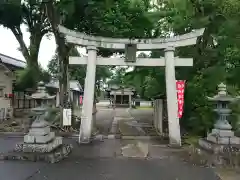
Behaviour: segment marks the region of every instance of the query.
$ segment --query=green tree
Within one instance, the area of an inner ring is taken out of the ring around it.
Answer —
[[[217,1],[211,0],[180,0],[156,1],[154,5],[150,1],[144,0],[133,1],[121,0],[113,0],[101,1],[93,0],[89,1],[71,0],[64,0],[59,3],[52,1],[48,5],[48,18],[51,23],[52,27],[58,47],[58,53],[59,61],[63,62],[60,71],[63,72],[62,77],[62,82],[66,82],[66,76],[69,52],[73,47],[66,45],[57,28],[59,23],[71,29],[75,29],[81,32],[93,35],[101,36],[137,38],[167,37],[172,34],[177,35],[186,33],[199,28],[205,28],[204,35],[197,40],[196,46],[180,48],[176,50],[175,55],[186,57],[190,56],[194,58],[194,67],[190,68],[176,68],[176,78],[187,80],[187,85],[186,89],[184,115],[181,121],[183,127],[198,134],[203,134],[207,132],[213,124],[213,119],[210,105],[206,98],[208,96],[212,96],[216,91],[216,85],[222,81],[227,83],[235,94],[239,89],[239,80],[238,76],[240,55],[239,50],[239,14],[240,2],[237,0],[221,0]],[[164,68],[155,67],[151,68],[137,67],[131,72],[126,73],[126,69],[121,68],[116,70],[109,83],[113,83],[134,85],[141,96],[148,98],[165,93],[165,73]],[[106,57],[110,56],[114,52],[100,48],[98,55]],[[155,50],[151,52],[151,58],[158,58],[163,55],[163,51],[159,50]],[[74,71],[76,77],[80,77],[80,73],[85,74],[84,67],[80,72]]]
[[[168,37],[172,33],[176,35],[186,33],[199,28],[205,28],[204,35],[198,39],[196,46],[180,48],[176,49],[175,56],[190,57],[194,57],[194,66],[190,68],[185,68],[181,67],[176,69],[176,78],[187,80],[185,98],[184,115],[180,122],[184,128],[194,133],[203,135],[212,127],[214,119],[211,106],[205,97],[215,95],[217,86],[221,81],[226,82],[229,87],[231,93],[236,93],[239,89],[239,80],[238,76],[239,68],[239,37],[239,14],[240,2],[236,0],[219,1],[209,0],[205,1],[197,0],[173,0],[169,1],[158,1],[157,7],[160,7],[165,11],[174,12],[167,15],[159,21],[163,24],[159,30],[153,32],[158,32],[158,36]],[[165,75],[164,68],[149,68],[137,67],[131,72],[126,74],[126,79],[136,86],[142,97],[152,97],[156,95],[165,93]],[[163,56],[163,51],[156,50],[151,52],[151,57],[156,58]],[[157,12],[160,9],[156,8]],[[152,26],[157,27],[156,24]]]
[[[144,37],[151,36],[151,22],[146,15],[146,8],[138,3],[133,3],[127,0],[121,1],[101,1],[93,0],[89,1],[75,0],[64,0],[60,1],[50,0],[43,1],[46,8],[46,13],[52,29],[55,39],[56,40],[60,71],[61,73],[59,77],[60,83],[60,97],[64,97],[64,92],[67,93],[67,83],[68,61],[69,53],[73,46],[66,44],[64,39],[58,30],[58,25],[61,24],[71,29],[75,29],[81,32],[84,32],[88,34],[103,36],[120,37]],[[113,53],[111,51],[100,49],[98,54],[106,57],[111,55]],[[60,99],[60,103],[63,107],[63,99]]]
[[[183,68],[178,70],[177,75],[178,78],[187,80],[184,115],[182,122],[183,126],[196,132],[197,133],[204,134],[212,127],[214,118],[213,119],[212,109],[205,96],[211,96],[216,93],[216,86],[222,81],[227,83],[230,87],[238,84],[238,80],[234,76],[233,72],[237,70],[235,65],[238,65],[239,61],[234,58],[230,54],[235,51],[239,51],[239,45],[237,37],[239,33],[236,27],[239,22],[239,8],[240,2],[232,0],[226,1],[215,1],[211,0],[205,1],[175,1],[175,7],[177,12],[175,17],[169,19],[172,23],[172,29],[176,34],[190,31],[193,29],[204,27],[206,28],[203,37],[199,38],[196,47],[191,47],[178,50],[177,55],[184,56],[191,55],[194,59],[194,67],[190,69]]]
[[[81,85],[84,86],[86,73],[86,65],[75,65],[69,67],[69,74],[70,80],[78,80]],[[101,85],[107,82],[107,78],[110,78],[112,74],[111,69],[110,67],[98,66],[96,70],[96,89],[98,93],[99,93]],[[48,72],[53,76],[51,77],[57,78],[59,74],[59,70],[58,57],[56,53],[48,65]],[[77,50],[78,49],[73,48],[69,54],[71,55],[69,56],[79,56],[80,58],[80,55]]]
[[[19,44],[20,48],[19,48],[21,52],[27,63],[28,67],[23,74],[23,72],[18,73],[20,76],[19,83],[26,84],[26,88],[27,87],[33,86],[32,82],[38,82],[41,75],[41,71],[39,67],[38,60],[39,49],[43,36],[48,34],[50,30],[50,27],[44,12],[44,8],[38,0],[11,0],[9,1],[1,1],[0,10],[0,25],[7,28],[12,31],[12,32]],[[26,44],[26,42],[24,42],[22,29],[21,28],[22,25],[26,26],[28,31],[30,34],[30,43],[28,47]],[[20,82],[20,78],[22,81]]]

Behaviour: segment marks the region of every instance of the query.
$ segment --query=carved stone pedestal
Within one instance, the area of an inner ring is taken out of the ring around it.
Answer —
[[[211,133],[205,138],[199,140],[199,144],[203,149],[216,153],[226,153],[230,151],[236,152],[240,152],[240,138],[235,136],[234,137],[234,132],[230,130],[225,130],[213,129]]]
[[[45,121],[35,121],[32,125],[30,129],[28,134],[24,136],[24,142],[20,143],[17,143],[14,150],[2,156],[1,159],[12,160],[19,160],[40,161],[45,161],[50,163],[54,163],[58,162],[64,158],[68,156],[68,155],[71,151],[72,147],[72,145],[68,145],[64,144],[63,143],[62,137],[55,137],[55,133],[54,132],[50,132],[50,128],[47,122]]]

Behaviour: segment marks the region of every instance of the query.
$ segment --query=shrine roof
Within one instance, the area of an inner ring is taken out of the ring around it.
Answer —
[[[130,87],[126,86],[128,87],[124,87],[116,85],[109,85],[108,89],[107,87],[106,90],[111,91],[119,91],[117,90],[122,91],[122,90],[125,91],[135,91],[135,88],[133,87],[128,86]]]
[[[27,63],[23,61],[6,55],[0,53],[0,62],[4,63],[4,64],[9,66],[9,65],[14,67],[17,68],[24,68],[28,65],[25,64]]]
[[[69,81],[70,85],[70,89],[74,91],[83,92],[83,89],[80,83],[76,80],[71,80]],[[44,86],[57,89],[59,88],[59,81],[57,80],[53,80],[51,81]]]

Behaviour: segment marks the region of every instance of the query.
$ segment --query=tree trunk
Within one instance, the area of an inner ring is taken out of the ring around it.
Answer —
[[[47,16],[52,28],[53,33],[55,37],[55,39],[57,46],[57,50],[59,61],[59,78],[60,98],[59,96],[60,104],[60,114],[61,112],[60,120],[60,124],[63,125],[63,108],[67,106],[66,101],[70,100],[69,99],[68,89],[68,63],[69,65],[68,55],[70,48],[70,47],[65,44],[65,42],[64,38],[60,33],[58,30],[58,26],[60,23],[60,17],[57,13],[54,7],[54,3],[53,0],[51,0],[46,3],[46,8]]]
[[[20,46],[20,49],[23,55],[27,62],[27,63],[31,63],[29,62],[30,60],[30,55],[27,47],[23,39],[23,35],[21,31],[20,26],[16,27],[14,27],[10,28],[12,32],[17,40]]]
[[[67,108],[70,98],[68,90],[69,90],[68,83],[68,56],[64,54],[63,54],[59,56],[59,65],[60,69],[59,74],[59,79],[60,97],[60,109],[61,115],[60,119],[62,126],[63,124],[63,110],[65,107]]]
[[[31,34],[30,41],[29,52],[30,58],[28,62],[28,66],[34,70],[38,76],[39,78],[40,72],[38,61],[38,57],[39,53],[40,45],[43,35],[41,33],[32,31]]]
[[[23,35],[20,27],[12,27],[14,28],[10,28],[12,32],[17,40],[20,46],[20,49],[26,61],[29,68],[33,71],[37,81],[39,78],[40,73],[38,61],[38,56],[39,54],[40,44],[43,36],[44,35],[39,32],[31,31],[30,33],[31,35],[30,40],[30,44],[28,49],[23,39]]]

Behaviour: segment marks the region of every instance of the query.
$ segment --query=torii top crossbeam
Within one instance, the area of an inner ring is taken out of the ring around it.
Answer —
[[[136,45],[136,50],[140,50],[163,49],[167,47],[180,47],[192,45],[196,44],[196,42],[197,38],[203,34],[204,30],[204,27],[203,29],[199,29],[189,33],[183,35],[166,38],[141,39],[137,39],[117,38],[112,38],[96,36],[91,36],[84,33],[76,32],[72,30],[66,28],[60,25],[59,28],[58,26],[60,32],[64,34],[67,42],[70,43],[82,46],[94,46],[99,48],[114,49],[125,49],[127,44],[132,44]]]

